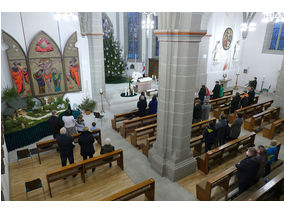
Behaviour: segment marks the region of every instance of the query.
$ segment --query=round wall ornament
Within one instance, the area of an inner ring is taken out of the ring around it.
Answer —
[[[223,45],[224,50],[228,50],[230,48],[233,38],[233,32],[232,28],[227,28],[224,33],[223,36],[222,43],[222,47]]]

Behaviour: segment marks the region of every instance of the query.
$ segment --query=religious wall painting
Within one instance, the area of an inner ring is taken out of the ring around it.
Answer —
[[[233,59],[234,61],[238,61],[240,56],[240,40],[238,40],[235,45],[234,48]]]
[[[233,38],[233,32],[232,28],[227,28],[224,33],[223,35],[222,44],[224,50],[226,50],[230,49]]]
[[[62,93],[66,93],[64,78],[63,79],[64,73],[63,69],[61,53],[57,45],[45,32],[41,31],[34,38],[31,43],[29,47],[28,55],[30,67],[31,77],[31,82],[33,86],[34,92],[33,90],[35,96],[42,96],[53,95]]]
[[[26,56],[23,50],[17,41],[11,36],[5,32],[2,32],[4,42],[8,45],[8,49],[6,51],[7,56],[8,60],[9,68],[13,82],[13,84],[16,89],[21,97],[24,97],[32,94],[31,84],[30,80],[29,69],[26,62]]]
[[[70,37],[67,42],[65,46],[63,56],[65,72],[66,82],[66,88],[68,92],[82,91],[81,90],[82,87],[81,82],[81,76],[79,58],[78,48],[75,45],[77,41],[77,32],[74,32]]]

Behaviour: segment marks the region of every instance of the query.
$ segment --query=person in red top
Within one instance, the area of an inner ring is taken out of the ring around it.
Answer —
[[[70,72],[71,77],[76,83],[78,87],[80,87],[79,76],[79,65],[75,62],[77,61],[75,57],[73,57],[70,62],[69,70]]]
[[[13,80],[16,85],[16,86],[18,93],[19,94],[23,93],[25,90],[24,79],[28,84],[28,77],[27,72],[20,68],[20,64],[21,65],[18,61],[16,61],[12,63],[14,65],[11,69],[11,73]]]

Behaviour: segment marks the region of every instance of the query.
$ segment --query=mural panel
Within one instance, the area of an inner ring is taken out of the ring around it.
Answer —
[[[64,72],[62,62],[61,52],[56,44],[45,32],[41,31],[34,38],[31,43],[29,47],[28,56],[30,67],[31,85],[32,83],[33,91],[35,96],[44,96],[57,94],[66,92],[66,89],[64,79]]]
[[[79,58],[78,48],[75,45],[77,41],[77,32],[74,32],[67,41],[67,42],[64,49],[63,58],[65,71],[66,75],[65,74],[66,80],[66,87],[68,92],[79,91],[81,91],[82,86],[81,83],[81,76]]]
[[[2,32],[3,39],[4,41],[8,46],[9,47],[6,51],[7,56],[8,60],[9,68],[13,81],[14,86],[18,92],[21,97],[24,97],[28,95],[31,95],[31,89],[30,78],[28,70],[28,67],[26,63],[26,56],[23,50],[17,41],[11,36],[5,32]],[[6,73],[6,70],[1,71]]]

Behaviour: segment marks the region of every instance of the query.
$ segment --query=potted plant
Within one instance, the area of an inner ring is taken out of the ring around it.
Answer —
[[[85,111],[86,115],[88,115],[95,109],[96,103],[94,100],[90,100],[89,98],[84,98],[82,102],[79,106],[80,109]]]

